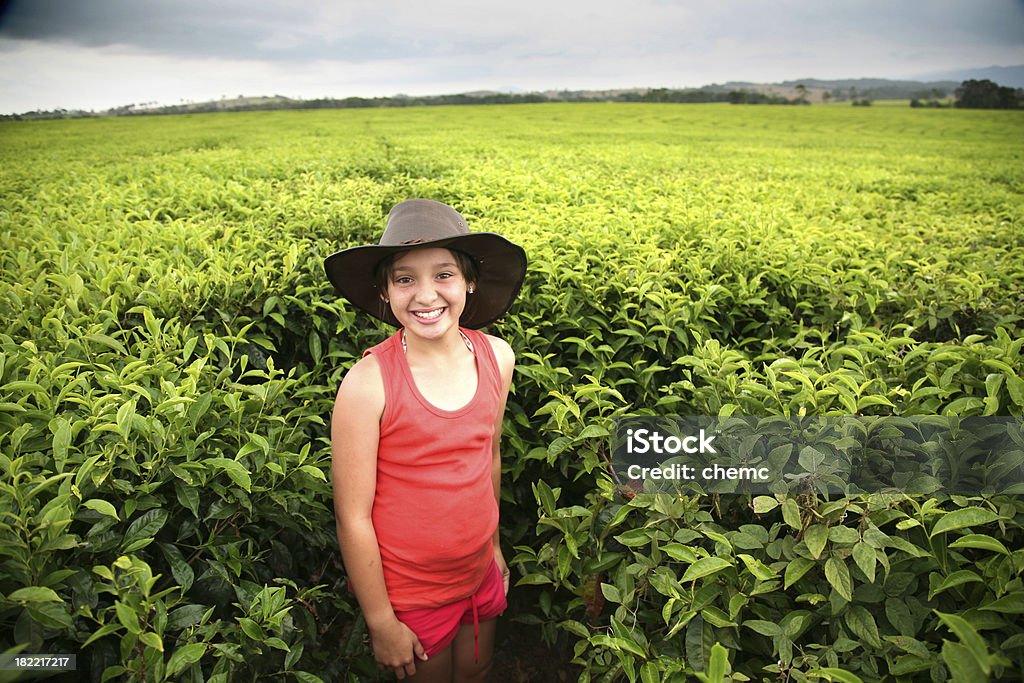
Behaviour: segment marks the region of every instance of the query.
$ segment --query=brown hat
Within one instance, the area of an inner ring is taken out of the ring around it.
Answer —
[[[364,312],[395,326],[399,325],[389,306],[383,305],[375,277],[375,270],[381,259],[412,248],[437,247],[462,251],[476,262],[478,271],[475,292],[469,297],[459,322],[462,327],[478,329],[495,321],[510,308],[522,285],[526,270],[526,255],[522,248],[499,235],[485,232],[470,233],[464,218],[449,205],[429,199],[409,199],[394,206],[389,213],[385,230],[378,244],[353,247],[331,254],[324,263],[327,276],[339,293]]]

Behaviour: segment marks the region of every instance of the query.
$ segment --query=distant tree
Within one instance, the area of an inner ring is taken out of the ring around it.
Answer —
[[[1015,109],[1021,106],[1020,91],[1016,91],[1012,88],[1001,86],[987,79],[977,80],[965,80],[955,91],[956,102],[955,106],[959,108],[994,109]]]
[[[804,103],[808,103],[807,96],[807,89],[806,85],[802,84],[798,84],[795,88],[797,89],[798,95],[797,101]]]

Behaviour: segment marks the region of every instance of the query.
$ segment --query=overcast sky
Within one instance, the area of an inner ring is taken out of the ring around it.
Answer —
[[[1024,64],[1024,0],[774,0],[770,2],[649,0],[331,0],[12,0],[0,13],[0,113],[60,108],[103,109],[128,103],[199,101],[229,97],[279,94],[299,98],[452,93],[479,90],[603,89],[625,87],[692,87],[729,81],[773,82],[801,78],[913,77],[952,69]]]

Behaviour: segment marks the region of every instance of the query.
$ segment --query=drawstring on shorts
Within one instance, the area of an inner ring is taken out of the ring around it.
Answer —
[[[478,615],[477,594],[475,593],[470,597],[473,615],[474,643],[474,663],[478,663],[479,659],[479,624]]]

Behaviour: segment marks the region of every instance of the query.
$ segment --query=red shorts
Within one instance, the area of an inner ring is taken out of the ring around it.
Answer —
[[[395,612],[397,618],[406,625],[416,634],[428,657],[433,656],[440,652],[453,641],[461,625],[473,623],[476,659],[478,659],[478,622],[492,619],[500,615],[506,609],[507,604],[501,572],[496,562],[493,562],[477,591],[471,596],[443,606]]]

